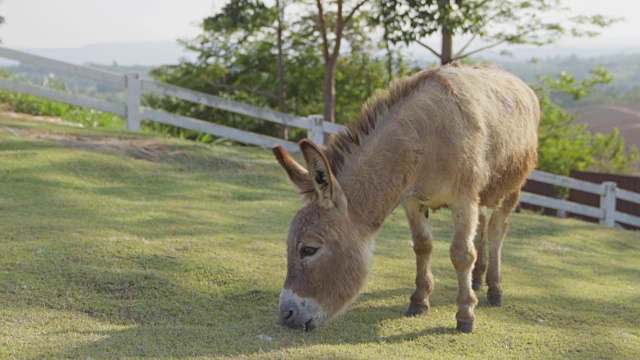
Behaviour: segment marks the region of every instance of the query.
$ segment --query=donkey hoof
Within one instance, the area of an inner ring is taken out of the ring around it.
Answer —
[[[468,322],[464,322],[459,320],[457,320],[457,326],[456,328],[459,332],[464,333],[471,333],[473,330],[473,326],[474,322],[472,321]]]
[[[499,294],[487,293],[487,298],[490,305],[496,307],[501,307],[503,303],[502,298],[502,294]]]
[[[478,291],[482,288],[482,284],[477,282],[472,282],[472,288],[474,291]]]
[[[405,313],[406,318],[407,317],[413,317],[426,316],[428,312],[428,308],[427,304],[410,302],[409,308],[408,309]]]

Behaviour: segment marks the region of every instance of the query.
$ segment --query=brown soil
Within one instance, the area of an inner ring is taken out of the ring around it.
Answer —
[[[612,105],[602,104],[600,105],[587,105],[569,109],[568,112],[580,115],[580,118],[576,121],[579,123],[588,123],[589,130],[593,132],[600,132],[606,134],[611,133],[615,127],[620,130],[621,136],[625,138],[627,145],[634,145],[640,148],[640,109],[633,104],[619,105]]]
[[[44,139],[62,143],[69,147],[77,149],[97,151],[111,154],[129,156],[139,159],[155,162],[165,161],[170,158],[183,153],[167,145],[158,143],[156,141],[148,139],[138,139],[111,137],[91,136],[77,136],[60,134],[40,133],[33,133],[28,136],[39,139]]]
[[[85,135],[81,136],[54,132],[46,132],[34,129],[22,128],[18,130],[12,128],[10,132],[17,136],[48,140],[61,143],[71,148],[78,149],[96,151],[118,155],[128,156],[144,160],[156,162],[165,161],[178,155],[182,155],[182,152],[168,145],[159,143],[153,139],[146,139],[122,137],[110,137],[91,135]],[[25,114],[21,114],[10,112],[2,112],[2,116],[7,119],[18,121],[32,121],[52,123],[62,125],[76,127],[82,127],[82,125],[61,120],[60,118],[48,116],[36,116]]]

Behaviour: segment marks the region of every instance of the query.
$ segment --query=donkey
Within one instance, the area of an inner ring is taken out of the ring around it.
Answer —
[[[447,207],[452,211],[454,233],[449,254],[458,277],[457,330],[465,333],[473,331],[477,298],[473,290],[480,290],[484,273],[487,269],[488,300],[492,306],[502,306],[502,294],[500,260],[502,243],[508,227],[507,218],[517,203],[522,185],[537,163],[537,129],[540,115],[537,97],[525,83],[513,75],[494,67],[464,67],[455,64],[420,72],[408,78],[392,83],[386,92],[377,94],[365,105],[357,120],[345,131],[331,137],[321,149],[305,138],[299,145],[308,169],[298,164],[282,147],[274,147],[273,152],[290,179],[298,188],[306,204],[293,218],[287,240],[287,275],[280,296],[279,310],[281,323],[290,327],[310,330],[333,318],[355,300],[371,269],[375,242],[374,237],[388,215],[399,205],[403,205],[411,230],[417,265],[416,288],[411,296],[407,316],[427,315],[430,306],[428,299],[434,288],[434,279],[430,269],[430,256],[433,246],[428,222],[429,210]],[[489,257],[485,253],[486,206],[494,209],[488,225]]]

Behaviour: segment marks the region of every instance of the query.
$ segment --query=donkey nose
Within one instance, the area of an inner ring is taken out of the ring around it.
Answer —
[[[297,304],[291,302],[287,302],[280,305],[280,318],[281,324],[291,327],[300,327],[296,323],[299,314],[299,310]]]

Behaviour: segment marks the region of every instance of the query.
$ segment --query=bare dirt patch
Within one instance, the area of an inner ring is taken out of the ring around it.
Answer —
[[[18,113],[8,111],[4,111],[0,114],[5,118],[13,120],[19,120],[34,121],[50,123],[80,128],[85,127],[81,124],[65,121],[58,117],[48,116],[40,116]]]
[[[176,156],[182,155],[182,152],[167,145],[159,143],[150,139],[137,139],[113,137],[89,136],[78,136],[62,134],[38,133],[31,133],[30,136],[34,138],[48,140],[58,142],[75,149],[97,151],[106,153],[133,157],[139,159],[155,162],[165,161]]]
[[[67,128],[61,127],[57,129],[46,130],[35,127],[17,126],[20,121],[28,122],[36,121],[76,127],[77,124],[69,123],[55,117],[49,117],[33,116],[6,112],[2,112],[0,117],[11,121],[0,126],[0,132],[6,131],[18,137],[52,141],[73,149],[93,151],[112,155],[129,157],[146,161],[178,164],[197,169],[234,168],[245,168],[244,164],[219,155],[192,144],[171,144],[159,138],[120,135],[109,135],[95,134],[96,131],[90,130],[85,134],[83,130],[75,130],[71,131]],[[16,126],[10,125],[15,121]]]

